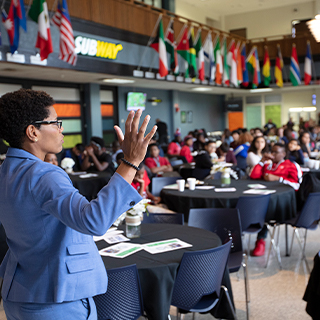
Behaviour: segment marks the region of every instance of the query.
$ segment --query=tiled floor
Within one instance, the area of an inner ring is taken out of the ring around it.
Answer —
[[[298,320],[311,319],[305,312],[306,303],[302,299],[309,276],[302,263],[300,263],[298,245],[295,238],[294,249],[291,257],[285,257],[284,238],[284,227],[281,227],[281,250],[283,269],[279,270],[278,264],[273,255],[267,268],[264,267],[266,257],[251,257],[248,262],[249,274],[249,280],[251,300],[250,305],[250,320]],[[232,286],[237,315],[239,320],[246,320],[245,305],[245,301],[243,273],[240,269],[240,280],[239,282],[235,273],[231,275]],[[313,258],[320,249],[320,228],[315,231],[308,232],[306,255],[311,269],[313,264]],[[197,314],[196,320],[205,320],[214,319],[210,314],[203,315]],[[0,320],[6,320],[4,312],[0,307]],[[174,307],[170,310],[172,320],[176,320]],[[192,320],[192,315],[188,314],[184,316],[184,320]],[[289,229],[289,235],[291,236],[291,229]],[[252,238],[252,247],[254,242]]]

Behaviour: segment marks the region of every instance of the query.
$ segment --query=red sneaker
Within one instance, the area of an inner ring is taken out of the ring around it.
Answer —
[[[263,256],[265,252],[265,240],[261,239],[258,239],[256,242],[254,250],[253,250],[251,255],[254,256]]]

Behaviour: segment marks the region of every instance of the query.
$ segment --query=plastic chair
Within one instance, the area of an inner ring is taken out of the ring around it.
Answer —
[[[183,165],[184,163],[182,159],[174,159],[170,160],[170,163],[172,167],[177,166]]]
[[[156,177],[152,178],[152,194],[155,196],[160,196],[161,191],[163,187],[168,185],[176,183],[177,180],[181,178],[182,177]]]
[[[285,222],[287,225],[291,225],[294,229],[293,232],[289,255],[291,255],[293,246],[294,236],[296,235],[301,252],[302,256],[302,260],[304,260],[308,271],[310,274],[310,268],[306,259],[305,252],[307,236],[307,230],[314,230],[318,227],[318,223],[320,219],[320,192],[315,193],[310,193],[305,204],[304,205],[300,214],[296,217],[292,219]],[[301,228],[305,229],[304,239],[302,243],[299,232]]]
[[[223,244],[231,239],[232,239],[232,244],[228,262],[228,268],[230,273],[238,272],[241,266],[243,267],[244,273],[246,303],[247,319],[249,319],[249,289],[247,263],[247,255],[243,252],[242,239],[242,232],[239,211],[237,208],[200,208],[196,209],[190,209],[189,216],[188,225],[208,230],[218,234]]]
[[[184,214],[180,213],[148,213],[150,214],[144,213],[142,223],[161,223],[176,224],[183,225],[184,223]]]
[[[184,252],[174,285],[171,304],[177,307],[178,309],[195,313],[196,312],[205,312],[212,309],[217,304],[219,300],[221,288],[225,291],[231,309],[236,320],[236,316],[227,289],[221,285],[222,279],[225,269],[231,245],[231,241],[228,241],[227,243],[219,247],[202,251],[188,252]],[[179,310],[177,310],[177,316],[179,316]],[[195,315],[193,314],[193,319]]]
[[[247,245],[247,253],[249,253],[250,245],[250,238],[251,234],[255,234],[259,232],[263,227],[265,223],[265,217],[267,213],[270,197],[270,195],[259,195],[257,196],[243,197],[239,197],[236,208],[239,210],[241,225],[243,234],[249,234],[249,237]]]
[[[135,264],[129,266],[107,270],[108,278],[108,284],[107,293],[95,296],[94,300],[97,308],[98,320],[134,320],[143,315],[143,303],[138,272]]]

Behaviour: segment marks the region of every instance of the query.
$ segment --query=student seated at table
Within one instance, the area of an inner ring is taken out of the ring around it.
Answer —
[[[205,143],[204,150],[200,151],[196,157],[195,158],[196,168],[205,169],[211,169],[212,165],[213,165],[212,160],[213,159],[218,159],[216,152],[215,154],[216,148],[216,142],[214,141],[209,141]]]
[[[163,157],[159,156],[160,151],[158,145],[156,144],[150,144],[148,150],[149,148],[150,157],[146,158],[145,161],[145,165],[150,168],[151,171],[153,175],[161,174],[161,173],[165,172],[169,172],[173,171],[172,167],[169,161],[166,157]]]
[[[191,154],[191,148],[193,145],[193,137],[191,135],[187,135],[184,139],[184,143],[183,147],[182,147],[180,152],[180,156],[184,156],[186,159],[188,163],[190,163],[194,161],[193,156]]]
[[[246,160],[247,165],[249,170],[248,172],[250,172],[253,167],[259,163],[262,158],[264,153],[268,152],[268,146],[264,137],[262,136],[256,136],[253,140],[248,150],[248,154]]]
[[[91,171],[95,171],[97,172],[106,171],[112,174],[115,172],[114,164],[113,164],[111,155],[106,152],[104,141],[102,138],[96,137],[92,137],[90,141],[90,145],[86,147],[84,153],[84,157],[82,165],[82,170]]]
[[[176,134],[174,140],[171,141],[168,146],[167,150],[167,154],[171,156],[178,156],[180,155],[181,147],[180,142],[181,144],[181,136]]]
[[[137,171],[135,176],[131,185],[133,186],[144,199],[149,199],[155,204],[156,204],[160,203],[161,199],[160,197],[155,197],[149,190],[150,179],[149,178],[146,170],[144,164],[140,164],[139,169],[139,171]]]
[[[224,141],[216,151],[218,157],[217,161],[219,162],[223,162],[232,163],[235,165],[237,165],[237,160],[235,156],[234,155],[233,151],[230,150],[230,146],[225,142]]]
[[[83,151],[84,153],[85,148],[83,144],[79,143],[80,144],[76,144],[73,148],[63,150],[61,157],[61,160],[67,157],[73,159],[75,163],[73,167],[73,171],[81,171],[81,165],[83,161],[84,156]]]
[[[300,166],[295,162],[291,162],[289,159],[285,160],[286,154],[285,147],[282,143],[277,143],[272,147],[271,154],[265,153],[262,158],[260,162],[254,167],[250,175],[250,179],[262,179],[266,181],[278,181],[281,183],[286,184],[292,187],[296,191],[298,190],[302,181],[302,174]],[[264,226],[262,230],[258,234],[256,244],[254,249],[252,253],[253,256],[260,256],[264,255],[265,249],[265,240],[264,240],[267,236],[267,227]]]
[[[286,158],[293,162],[293,161],[298,163],[300,165],[304,165],[304,156],[298,141],[297,139],[291,139],[288,144],[287,147],[287,153]]]
[[[58,160],[56,154],[52,153],[47,153],[44,159],[44,161],[52,164],[58,166],[59,164],[58,165]]]

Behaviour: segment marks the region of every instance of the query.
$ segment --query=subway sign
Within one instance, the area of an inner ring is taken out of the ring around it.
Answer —
[[[78,36],[76,37],[75,38],[75,49],[77,54],[80,54],[85,56],[98,57],[114,60],[117,58],[118,52],[122,51],[124,47],[120,44],[111,43],[88,38],[82,36]]]

